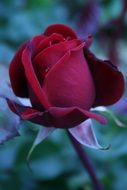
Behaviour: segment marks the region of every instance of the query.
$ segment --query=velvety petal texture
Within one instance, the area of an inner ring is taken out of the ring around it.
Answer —
[[[28,95],[27,83],[25,74],[24,69],[22,63],[22,55],[23,51],[25,48],[27,43],[23,43],[25,44],[21,45],[11,62],[10,65],[9,71],[11,84],[14,92],[16,96],[23,97],[27,97]]]
[[[113,104],[118,101],[123,94],[124,90],[124,78],[121,72],[119,71],[118,71],[117,67],[113,65],[110,61],[104,61],[99,59],[91,52],[88,49],[84,48],[84,54],[91,70],[92,75],[94,80],[96,91],[96,98],[94,104],[94,106],[107,105],[109,105]]]
[[[94,83],[91,75],[86,61],[84,57],[83,56],[82,47],[78,48],[76,49],[78,50],[73,50],[73,49],[67,52],[54,66],[48,73],[46,77],[45,78],[43,88],[52,106],[65,107],[78,106],[81,108],[88,110],[92,105],[94,101],[95,97],[95,92]],[[77,69],[78,67],[78,71],[77,73]]]
[[[9,107],[12,111],[18,115],[19,115],[22,120],[27,120],[37,124],[43,125],[47,127],[51,127],[52,125],[52,118],[47,111],[43,112],[41,112],[31,107],[25,106],[20,103],[20,104],[14,101],[7,98],[7,100],[6,98]]]
[[[18,102],[18,103],[14,101],[7,98],[6,99],[8,104],[11,110],[18,115],[24,120],[28,120],[41,125],[48,127],[54,126],[56,128],[70,128],[78,125],[89,117],[95,120],[96,120],[102,124],[106,124],[107,122],[107,121],[103,116],[96,114],[92,112],[86,111],[82,109],[76,108],[78,107],[65,108],[51,107],[43,112],[41,112],[31,107],[25,106]]]
[[[37,77],[34,71],[32,63],[32,53],[33,47],[31,43],[30,43],[26,45],[28,46],[24,49],[22,56],[22,63],[24,67],[25,72],[28,84],[28,86],[30,86],[34,93],[36,97],[42,106],[42,107],[47,108],[50,106],[50,105],[44,92],[40,85],[39,80],[38,82]]]
[[[78,38],[75,32],[68,26],[61,24],[55,24],[49,26],[44,33],[34,37],[29,41],[24,43],[19,49],[11,62],[9,72],[11,84],[13,90],[16,96],[24,98],[25,97],[29,98],[32,106],[25,106],[7,98],[7,102],[11,110],[15,113],[20,116],[21,119],[30,121],[44,126],[48,128],[46,133],[46,137],[52,128],[69,128],[71,134],[82,143],[89,145],[87,146],[99,147],[91,127],[87,121],[90,118],[104,124],[108,121],[101,115],[90,111],[93,106],[104,105],[110,105],[116,102],[122,96],[124,89],[124,81],[122,73],[108,61],[103,61],[95,57],[88,49],[92,41],[91,35],[84,41]],[[42,130],[37,138],[37,145],[39,140],[45,138]],[[79,128],[82,133],[77,133]]]
[[[52,24],[54,25],[50,25],[49,28],[48,26],[44,33],[45,35],[49,36],[53,33],[55,33],[62,34],[65,38],[70,37],[71,39],[76,38],[77,38],[77,36],[75,32],[69,27],[65,25],[61,24]]]

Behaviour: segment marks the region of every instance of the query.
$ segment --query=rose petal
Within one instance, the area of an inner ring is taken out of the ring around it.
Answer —
[[[82,49],[82,45],[79,50],[78,46],[76,50],[75,47],[71,52],[69,51],[57,62],[47,74],[43,83],[43,88],[52,106],[63,107],[67,107],[76,106],[82,108],[86,110],[89,110],[94,101],[95,95],[94,83],[88,66],[86,61],[83,55]]]
[[[46,39],[48,38],[42,34],[40,35],[38,35],[32,38],[31,41],[33,45],[37,48],[41,45],[39,44]]]
[[[84,52],[84,54],[91,70],[94,80],[96,88],[96,99],[94,105],[94,106],[105,105],[110,105],[118,101],[122,95],[124,91],[124,80],[123,76],[121,72],[117,70],[116,66],[112,65],[111,62],[107,61],[103,61],[95,57],[93,53],[92,53],[87,49],[85,47]]]
[[[53,51],[54,54],[51,53],[50,48],[54,50],[55,48],[56,47],[52,48],[50,44],[54,40],[64,41],[64,38],[60,35],[55,33],[48,37],[44,36],[46,37],[39,43],[40,44],[35,46],[34,51],[32,57],[32,64],[38,80],[40,81],[38,82],[42,85],[44,78],[50,67],[54,64],[56,59],[54,58],[59,57],[58,58],[60,57],[61,57],[61,52],[63,56],[63,51],[59,49],[59,52],[57,52]],[[36,101],[36,100],[33,101],[34,95],[33,96],[31,99],[33,102],[33,105],[39,105]],[[45,56],[45,52],[48,52],[48,56],[47,53]],[[33,46],[35,45],[33,44],[32,44]],[[58,57],[58,56],[56,55],[60,55]],[[53,54],[53,58],[52,56]]]
[[[94,119],[98,121],[102,124],[106,124],[107,122],[107,120],[101,115],[95,114],[95,113],[84,110],[77,107],[65,108],[51,107],[47,110],[43,112],[41,112],[30,107],[26,106],[24,106],[14,101],[7,98],[7,102],[11,110],[25,120],[28,120],[37,124],[43,125],[48,127],[53,126],[57,128],[69,128],[74,127],[78,125],[84,121],[88,118]]]
[[[78,125],[84,121],[88,118],[90,118],[96,120],[102,124],[106,124],[107,122],[107,120],[101,115],[96,114],[92,112],[81,109],[77,107],[65,108],[51,107],[48,111],[52,116],[53,117],[52,121],[52,125],[57,128],[69,128],[74,127]]]
[[[71,134],[77,141],[83,145],[84,145],[91,148],[98,149],[102,149],[102,148],[99,144],[97,140],[93,130],[92,127],[92,123],[90,119],[87,120],[79,125],[73,128],[68,129],[68,130]]]
[[[25,71],[26,76],[28,81],[28,83],[31,88],[36,96],[37,100],[39,101],[42,106],[42,108],[43,110],[43,107],[48,108],[50,106],[48,101],[43,90],[42,89],[36,76],[31,62],[32,50],[31,43],[28,45],[27,45],[23,52],[22,56],[22,60]]]
[[[76,38],[77,38],[77,36],[75,32],[69,27],[63,24],[52,24],[54,25],[50,25],[49,28],[48,26],[44,33],[44,35],[49,36],[54,33],[62,34],[65,38],[70,37],[71,39]]]
[[[49,111],[43,112],[41,112],[32,108],[32,107],[27,106],[23,106],[23,105],[16,102],[7,98],[6,98],[9,108],[15,113],[20,116],[21,119],[30,121],[34,123],[42,125],[47,126],[47,127],[52,126],[52,116],[47,112]]]
[[[23,50],[24,50],[27,44],[27,43],[26,41],[23,45],[22,44],[13,58],[10,65],[9,72],[11,83],[13,90],[16,96],[23,97],[28,97],[27,83],[26,80],[24,69],[22,65],[22,58],[21,60]]]
[[[37,76],[40,83],[41,85],[43,82],[44,78],[46,74],[52,67],[53,66],[61,59],[68,50],[73,50],[77,51],[77,50],[82,48],[84,44],[79,40],[78,39],[74,39],[69,42],[67,41],[61,42],[57,44],[54,44],[40,52],[35,58],[34,56],[33,62],[33,66]]]
[[[33,112],[33,114],[38,111],[31,108],[33,107],[25,106],[23,105],[18,102],[15,101],[8,98],[6,98],[6,100],[10,109],[15,113],[20,116],[20,115],[26,111],[28,113],[32,114]]]
[[[80,49],[84,46],[81,44],[83,44],[80,40],[76,39],[73,40],[69,41],[71,42],[66,41],[62,42],[64,41],[58,42],[60,43],[54,44],[52,45],[47,48],[43,49],[40,50],[42,51],[38,54],[37,55],[34,59],[33,61],[36,62],[40,63],[39,62],[41,58],[43,61],[42,56],[47,56],[51,54],[56,54],[58,50],[58,55],[61,51],[62,53],[62,54],[68,51],[80,46],[81,45]],[[42,44],[43,46],[46,42],[44,41],[48,41],[53,39],[48,38],[50,39],[47,39],[43,41],[42,40]],[[49,61],[49,60],[54,61],[56,64],[56,59],[55,61],[49,58],[48,63]],[[55,33],[54,35],[56,35]],[[42,49],[42,46],[41,47]],[[55,56],[54,57],[55,59]]]
[[[41,40],[40,41],[40,42],[35,44],[35,41],[33,44],[33,41],[35,37],[34,37],[32,41],[31,41],[35,48],[33,57],[37,57],[35,56],[37,55],[48,47],[50,46],[50,42],[58,40],[59,42],[64,41],[64,39],[62,35],[54,33],[55,34],[53,34],[50,36],[43,36],[45,37]],[[39,41],[38,39],[37,43]],[[35,40],[36,42],[36,39]]]

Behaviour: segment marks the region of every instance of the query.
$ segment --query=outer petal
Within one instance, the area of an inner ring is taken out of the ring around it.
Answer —
[[[80,143],[91,148],[97,149],[101,149],[103,148],[99,145],[93,130],[92,127],[92,123],[90,119],[87,120],[79,125],[73,128],[69,129],[68,130],[75,139]]]
[[[14,101],[7,98],[6,98],[9,108],[15,113],[20,116],[21,119],[30,121],[34,123],[50,127],[51,125],[52,127],[52,120],[51,120],[52,118],[48,112],[47,111],[45,112],[41,112],[32,108],[32,107],[25,106]]]
[[[28,43],[29,42],[26,42],[22,44],[19,48],[17,52],[13,58],[10,64],[9,72],[11,84],[14,92],[16,96],[23,97],[28,97],[28,93],[27,84],[26,78],[24,70],[22,63],[22,54],[25,48]],[[41,42],[44,38],[47,38],[43,35],[40,35],[36,36],[31,40],[34,46],[37,48],[37,47]]]
[[[21,59],[23,51],[25,48],[27,43],[23,43],[25,44],[21,45],[11,62],[9,70],[10,79],[13,90],[16,96],[23,97],[28,97],[27,83],[26,80],[24,69],[22,65],[22,57]]]
[[[33,89],[32,97],[34,93],[35,95],[35,96],[37,100],[37,102],[40,102],[39,105],[41,104],[42,105],[42,109],[47,108],[50,106],[48,101],[41,87],[34,71],[31,60],[32,54],[32,45],[30,42],[25,49],[24,49],[22,57],[22,60],[25,71],[25,74],[27,78],[28,84],[30,87],[32,91]],[[30,93],[29,96],[31,95]]]
[[[50,108],[44,112],[39,112],[39,111],[27,106],[27,107],[15,102],[11,100],[7,99],[7,102],[11,110],[18,115],[24,120],[28,120],[33,122],[39,124],[49,127],[62,128],[69,128],[74,127],[78,125],[84,121],[88,118],[94,119],[98,121],[103,124],[104,124],[107,122],[105,118],[103,116],[87,111],[84,110],[76,107],[67,108],[63,108],[53,107]]]
[[[92,112],[81,109],[77,107],[65,108],[51,107],[48,111],[52,116],[53,117],[52,122],[54,127],[59,128],[69,128],[74,127],[78,125],[84,121],[88,118],[94,119],[98,121],[103,124],[106,124],[107,122],[107,120],[101,115],[96,114]]]
[[[86,110],[89,110],[93,104],[95,96],[94,82],[93,81],[89,68],[85,59],[83,55],[82,46],[79,45],[79,46],[70,51],[67,52],[52,68],[47,74],[44,81],[43,86],[43,88],[52,106],[63,107],[68,107],[75,106],[80,107]]]
[[[124,90],[124,78],[121,72],[117,70],[116,66],[112,65],[113,64],[109,61],[103,61],[95,57],[88,49],[84,48],[84,54],[91,70],[94,79],[96,90],[96,98],[94,104],[94,106],[105,105],[110,105],[118,101],[123,94]]]
[[[55,25],[51,25],[48,27],[47,28],[44,33],[46,36],[49,36],[54,33],[62,34],[65,38],[70,37],[71,39],[76,38],[77,38],[77,36],[75,32],[69,27],[63,24],[53,24]]]

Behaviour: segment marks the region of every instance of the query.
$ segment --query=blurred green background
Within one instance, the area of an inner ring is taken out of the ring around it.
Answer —
[[[46,27],[50,24],[57,23],[64,23],[74,28],[81,39],[85,39],[88,34],[92,34],[93,38],[93,42],[91,49],[101,58],[105,59],[110,58],[122,71],[126,80],[127,72],[127,4],[125,0],[87,0],[89,1],[81,0],[10,0],[0,0],[0,76],[1,86],[0,92],[8,93],[6,88],[5,82],[8,82],[8,66],[16,50],[22,42],[38,34],[43,32]],[[64,130],[57,130],[51,135],[34,150],[30,159],[30,163],[33,173],[29,170],[26,163],[26,159],[28,152],[37,133],[37,127],[29,122],[25,122],[21,124],[20,136],[6,142],[6,137],[3,141],[3,145],[0,145],[0,190],[86,190],[92,190],[92,183],[87,173],[84,169],[69,140]],[[94,127],[100,143],[105,146],[111,143],[111,147],[108,151],[86,149],[87,154],[88,154],[95,169],[97,175],[103,185],[105,190],[121,190],[127,188],[127,128],[120,128],[110,114],[105,113],[109,121],[108,125],[102,126],[95,122],[94,123]],[[0,100],[0,139],[2,139],[2,129],[12,129],[17,121],[17,117],[9,111],[4,100]],[[126,91],[124,97],[115,105],[109,108],[124,125],[127,126],[127,104]]]

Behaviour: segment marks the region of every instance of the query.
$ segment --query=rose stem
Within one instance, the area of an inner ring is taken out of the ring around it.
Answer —
[[[87,171],[93,183],[94,187],[95,190],[103,190],[103,188],[98,179],[95,173],[94,168],[93,168],[89,159],[88,156],[87,156],[85,151],[80,143],[68,132],[68,135],[75,149],[78,154],[79,157],[83,164],[83,165]]]

